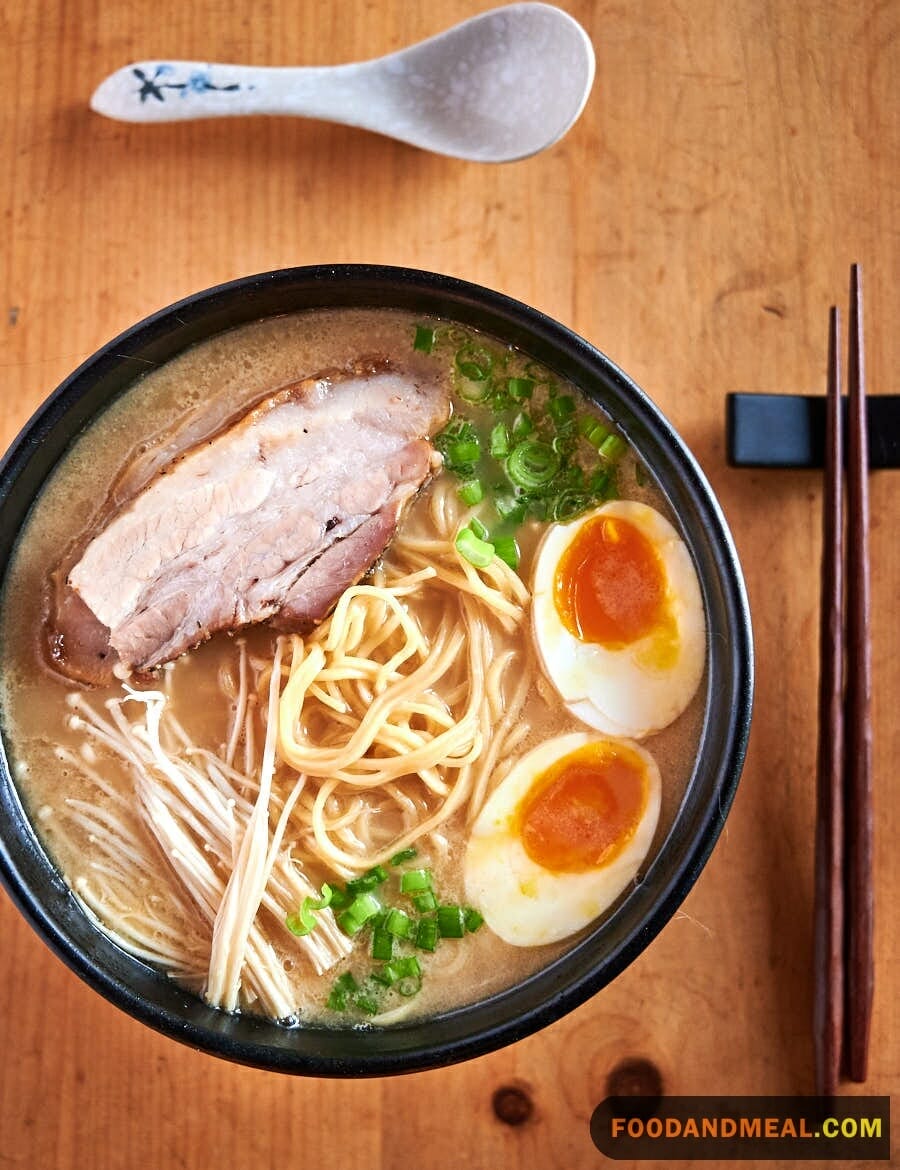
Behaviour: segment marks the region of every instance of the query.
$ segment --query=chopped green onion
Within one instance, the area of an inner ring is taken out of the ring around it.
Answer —
[[[456,388],[459,395],[466,402],[478,404],[487,404],[491,397],[491,382],[487,380],[472,380],[462,377],[457,377]]]
[[[400,938],[408,938],[412,934],[413,926],[413,921],[403,910],[396,908],[391,908],[386,915],[382,929],[392,936]]]
[[[415,942],[417,947],[420,949],[432,952],[436,949],[438,938],[438,924],[436,918],[431,917],[422,919],[418,922]]]
[[[489,535],[489,531],[482,521],[477,517],[473,516],[470,520],[468,526],[478,539],[486,541]]]
[[[315,912],[331,905],[335,891],[329,884],[324,883],[321,888],[321,897],[317,898],[310,896],[305,897],[298,912],[286,915],[285,924],[292,933],[299,937],[309,934],[315,927],[317,923]]]
[[[514,439],[519,440],[523,439],[533,432],[534,428],[533,421],[527,413],[523,411],[517,414],[513,422],[512,429],[512,435]]]
[[[351,936],[359,932],[371,919],[381,912],[382,908],[381,903],[370,892],[364,892],[357,895],[348,907],[338,916],[338,922],[343,932]]]
[[[476,479],[466,481],[458,488],[458,495],[462,502],[468,506],[473,506],[479,503],[483,499],[484,491],[480,480]]]
[[[614,462],[622,456],[627,449],[627,442],[619,436],[611,433],[602,443],[598,449],[600,456],[609,461]]]
[[[359,877],[347,882],[346,889],[352,895],[372,890],[385,881],[388,875],[382,866],[375,866]]]
[[[478,930],[484,921],[483,915],[473,907],[468,906],[463,909],[464,922],[467,932],[472,933]]]
[[[576,406],[574,398],[569,395],[559,395],[548,400],[547,405],[547,412],[556,424],[563,423],[575,413]]]
[[[568,463],[561,470],[555,481],[561,490],[584,490],[586,486],[586,478],[584,470],[578,463]]]
[[[495,537],[493,543],[496,556],[514,570],[518,568],[520,557],[520,552],[519,547],[513,536],[506,536],[504,537]]]
[[[346,908],[352,902],[353,897],[345,888],[339,887],[332,887],[330,907],[334,912]]]
[[[449,445],[447,452],[448,464],[451,468],[476,462],[480,456],[480,446],[477,439],[461,439]]]
[[[407,955],[398,958],[387,964],[383,971],[384,977],[390,980],[391,984],[403,979],[413,976],[421,976],[421,966],[418,959],[415,955]]]
[[[561,461],[559,456],[550,445],[539,440],[527,440],[517,444],[513,449],[506,464],[508,478],[518,487],[528,490],[548,485],[560,469]]]
[[[505,389],[497,387],[495,383],[492,383],[493,388],[487,403],[494,415],[504,414],[515,404],[513,399],[508,395]]]
[[[491,373],[493,361],[490,352],[472,341],[460,347],[455,358],[457,368],[464,378],[472,382],[485,382]]]
[[[433,442],[444,458],[444,464],[446,469],[466,478],[474,474],[474,465],[480,455],[480,445],[477,433],[472,423],[464,419],[454,419],[441,431],[435,437]]]
[[[377,929],[373,931],[371,953],[373,958],[377,960],[390,960],[393,956],[394,935],[385,929]]]
[[[354,997],[354,1004],[359,1010],[368,1015],[376,1015],[380,1010],[380,1006],[377,999],[373,996],[361,992]]]
[[[410,955],[395,959],[387,963],[375,977],[380,983],[393,988],[401,995],[408,998],[414,995],[421,989],[422,977],[421,967],[415,955]]]
[[[462,938],[466,931],[463,907],[457,905],[442,905],[437,909],[437,925],[439,933],[442,938]]]
[[[401,876],[400,887],[401,893],[418,893],[431,890],[433,886],[432,875],[430,869],[414,869],[404,872]]]
[[[344,972],[334,983],[326,1003],[328,1008],[335,1011],[342,1011],[346,1010],[349,995],[359,990],[357,982],[350,972]]]
[[[455,546],[460,555],[476,567],[484,568],[491,564],[494,556],[494,546],[490,543],[478,538],[470,527],[462,527],[456,536]]]
[[[590,490],[597,499],[606,500],[616,498],[617,493],[615,475],[612,469],[598,470],[591,478],[589,486]]]
[[[370,950],[374,965],[360,984],[348,970],[334,981],[326,1002],[330,1010],[374,1016],[386,1009],[386,988],[393,994],[408,998],[417,995],[422,988],[423,972],[419,959],[409,951],[415,946],[421,951],[434,952],[441,938],[459,938],[480,928],[484,918],[475,907],[452,904],[440,905],[435,894],[432,870],[424,867],[397,870],[395,878],[402,894],[407,894],[421,917],[417,917],[396,906],[385,906],[370,889],[357,888],[349,904],[337,918],[345,933],[354,935],[365,927],[372,933]],[[329,904],[337,895],[350,896],[352,882],[345,887],[332,887],[323,883],[321,898],[306,898],[302,909],[309,910]],[[417,857],[417,850],[411,846],[394,854],[390,861],[392,866],[401,866]],[[382,866],[374,866],[354,882],[383,882],[387,876]]]
[[[578,429],[581,435],[593,446],[598,449],[610,435],[610,431],[598,420],[588,415],[581,418]]]
[[[445,444],[458,439],[467,439],[477,437],[477,432],[473,423],[464,418],[454,418],[435,436],[435,441],[439,444]]]
[[[314,929],[318,921],[308,904],[311,900],[306,898],[299,911],[287,914],[285,920],[286,927],[294,935],[300,937],[307,935]]]
[[[494,458],[501,459],[505,458],[509,452],[509,436],[506,424],[502,422],[498,422],[492,429],[491,433],[490,448],[490,453]]]
[[[512,377],[508,380],[507,386],[509,395],[514,399],[519,400],[529,399],[533,396],[534,380],[530,378]]]
[[[560,430],[551,441],[552,450],[559,455],[563,457],[568,457],[574,449],[575,445],[575,439],[573,435]]]
[[[647,475],[644,467],[641,463],[636,461],[634,465],[634,473],[637,486],[641,487],[645,486],[647,479]]]
[[[501,519],[510,524],[519,524],[524,520],[527,510],[527,500],[522,497],[499,495],[494,499],[494,506]]]
[[[594,501],[592,496],[583,492],[571,491],[565,491],[553,502],[552,517],[556,522],[567,523],[589,509]]]
[[[392,984],[401,996],[408,998],[418,993],[421,988],[422,978],[421,967],[415,955],[410,955],[396,960],[388,964],[386,969],[391,970]]]
[[[434,345],[435,337],[435,332],[433,328],[417,325],[415,329],[414,349],[426,353],[431,353]]]

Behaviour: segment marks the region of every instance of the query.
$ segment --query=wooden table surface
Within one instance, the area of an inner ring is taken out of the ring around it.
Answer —
[[[0,186],[3,223],[0,256],[0,440],[5,447],[44,396],[93,350],[137,319],[191,292],[246,273],[315,262],[382,262],[437,270],[485,284],[534,305],[580,332],[624,367],[667,413],[697,455],[723,505],[743,561],[754,618],[758,679],[751,747],[734,808],[712,858],[681,910],[633,966],[591,1002],[536,1036],[465,1065],[400,1078],[350,1082],[304,1080],[228,1065],[156,1034],[107,1004],[62,966],[0,894],[0,1166],[51,1168],[228,1167],[595,1167],[603,1161],[589,1140],[588,1119],[620,1062],[641,1057],[658,1068],[667,1093],[811,1093],[810,967],[821,476],[811,471],[757,472],[727,468],[724,447],[725,392],[823,390],[828,305],[846,302],[850,262],[864,266],[870,391],[898,392],[900,302],[900,5],[894,0],[637,0],[629,4],[567,0],[597,48],[597,84],[582,118],[560,145],[529,161],[493,167],[438,158],[356,130],[303,120],[238,120],[139,128],[100,119],[86,105],[94,85],[117,66],[154,55],[271,64],[325,64],[380,55],[490,6],[490,0],[332,0],[331,4],[264,0],[251,6],[215,0],[49,0],[0,8]],[[900,755],[898,472],[871,475],[876,817],[876,990],[868,1093],[888,1094],[900,1088],[896,905],[900,897],[896,763]],[[534,1110],[518,1127],[497,1119],[492,1096],[505,1085],[524,1091]]]

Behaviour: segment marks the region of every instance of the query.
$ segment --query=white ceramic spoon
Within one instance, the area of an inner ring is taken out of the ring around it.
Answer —
[[[155,122],[256,114],[305,116],[363,128],[442,154],[482,162],[505,162],[529,156],[559,141],[580,115],[593,83],[595,62],[592,44],[582,27],[563,10],[541,3],[517,3],[479,15],[423,42],[376,60],[330,67],[265,68],[183,61],[144,61],[124,67],[104,80],[91,97],[91,108],[105,116],[131,122]]]

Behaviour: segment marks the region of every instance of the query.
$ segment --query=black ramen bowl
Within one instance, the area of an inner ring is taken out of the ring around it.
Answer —
[[[134,381],[136,368],[153,368],[217,333],[268,316],[318,308],[389,307],[451,319],[492,334],[520,348],[579,388],[608,412],[645,460],[676,514],[697,568],[706,610],[708,645],[705,713],[699,753],[687,788],[670,828],[642,878],[601,922],[546,968],[500,994],[438,1016],[385,1029],[335,1029],[283,1026],[269,1020],[215,1011],[159,973],[120,950],[89,919],[41,845],[13,782],[5,738],[0,753],[0,874],[14,901],[45,942],[85,981],[115,1005],[164,1034],[212,1054],[264,1069],[319,1076],[384,1075],[425,1069],[476,1056],[534,1033],[585,1001],[619,974],[652,940],[686,896],[711,852],[735,793],[746,748],[752,704],[752,647],[749,614],[740,568],[729,531],[709,485],[689,451],[653,403],[609,359],[570,330],[525,305],[472,284],[425,272],[390,267],[345,265],[293,268],[245,278],[199,293],[157,313],[117,337],[78,368],[37,411],[0,463],[0,574],[5,574],[12,547],[43,484],[74,438]]]

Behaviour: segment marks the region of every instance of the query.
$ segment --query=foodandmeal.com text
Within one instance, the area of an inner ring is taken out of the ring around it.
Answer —
[[[695,1159],[772,1159],[788,1157],[807,1160],[890,1159],[890,1099],[886,1097],[760,1097],[708,1098],[710,1097],[609,1097],[596,1108],[591,1120],[591,1137],[599,1150],[614,1159],[690,1158]]]

